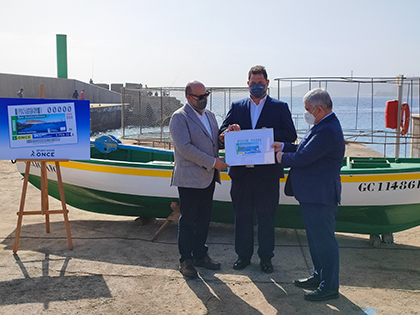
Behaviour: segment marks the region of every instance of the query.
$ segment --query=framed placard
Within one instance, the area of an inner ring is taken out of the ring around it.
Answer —
[[[248,130],[225,132],[225,149],[226,163],[231,166],[267,164],[274,164],[275,160],[274,149],[270,147],[274,143],[273,128],[265,129]]]
[[[90,108],[89,101],[79,100],[14,99],[9,98],[0,98],[0,159],[50,159],[54,160],[65,159],[90,159]]]

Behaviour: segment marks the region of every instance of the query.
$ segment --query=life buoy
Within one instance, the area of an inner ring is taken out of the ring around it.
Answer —
[[[403,102],[402,104],[401,111],[401,116],[400,131],[401,135],[405,135],[408,131],[410,120],[410,111],[409,106],[407,102]]]

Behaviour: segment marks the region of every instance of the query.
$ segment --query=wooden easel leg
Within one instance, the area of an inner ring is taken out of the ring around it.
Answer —
[[[55,163],[57,175],[57,180],[59,188],[60,198],[62,206],[63,214],[66,228],[68,243],[69,249],[73,249],[73,247],[71,235],[69,222],[68,217],[68,211],[66,208],[65,196],[64,191],[60,167],[59,162],[56,161]]]
[[[57,175],[57,179],[62,207],[62,210],[49,210],[47,167],[47,161],[40,161],[41,165],[41,211],[24,211],[25,202],[29,177],[31,161],[26,160],[26,166],[19,213],[17,213],[18,217],[18,221],[15,234],[15,239],[13,253],[16,254],[18,248],[23,216],[24,215],[38,215],[40,214],[45,215],[46,225],[46,232],[50,233],[50,224],[49,215],[54,214],[63,213],[66,229],[69,249],[73,249],[69,222],[65,199],[64,191],[59,161],[55,161]]]
[[[26,196],[30,168],[31,162],[27,161],[26,164],[25,174],[24,179],[22,190],[21,200],[20,205],[19,212],[17,213],[18,217],[17,227],[16,228],[14,245],[13,252],[15,255],[18,250],[21,228],[24,208]]]
[[[41,209],[42,213],[45,217],[46,225],[46,232],[50,234],[50,223],[48,211],[49,210],[48,191],[47,165],[45,161],[41,162]]]

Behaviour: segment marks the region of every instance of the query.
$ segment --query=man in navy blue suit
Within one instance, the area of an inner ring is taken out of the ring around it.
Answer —
[[[314,125],[303,138],[299,145],[287,143],[274,143],[277,161],[285,167],[291,167],[285,186],[286,195],[295,197],[299,202],[302,213],[313,265],[313,273],[309,278],[297,280],[293,283],[297,286],[308,289],[316,289],[304,295],[307,300],[317,301],[338,298],[339,278],[339,249],[335,234],[335,217],[341,196],[341,187],[340,172],[345,149],[345,143],[340,123],[332,110],[332,102],[328,93],[321,89],[315,89],[308,92],[303,99],[305,110],[304,118],[309,125]]]
[[[281,164],[276,163],[268,165],[256,165],[236,166],[230,167],[229,174],[232,180],[230,192],[235,213],[235,250],[238,256],[233,268],[238,271],[249,265],[254,251],[254,215],[256,214],[258,225],[258,253],[260,260],[261,270],[266,273],[274,272],[271,260],[274,255],[275,235],[274,217],[279,203],[279,179],[285,176]],[[263,66],[255,66],[248,72],[248,83],[250,94],[248,98],[233,103],[220,129],[219,141],[224,142],[224,132],[250,129],[274,128],[274,141],[293,142],[297,139],[296,132],[287,103],[272,98],[266,94],[269,82],[266,70]]]

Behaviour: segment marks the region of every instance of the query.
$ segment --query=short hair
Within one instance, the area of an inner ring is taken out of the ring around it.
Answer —
[[[263,75],[266,81],[268,78],[268,76],[265,67],[260,65],[258,65],[251,68],[248,73],[248,80],[250,80],[251,75],[254,74],[263,74]]]
[[[308,91],[303,98],[303,103],[305,104],[307,103],[313,107],[320,106],[327,110],[332,110],[332,106],[333,104],[329,94],[326,90],[319,88],[318,88]]]

